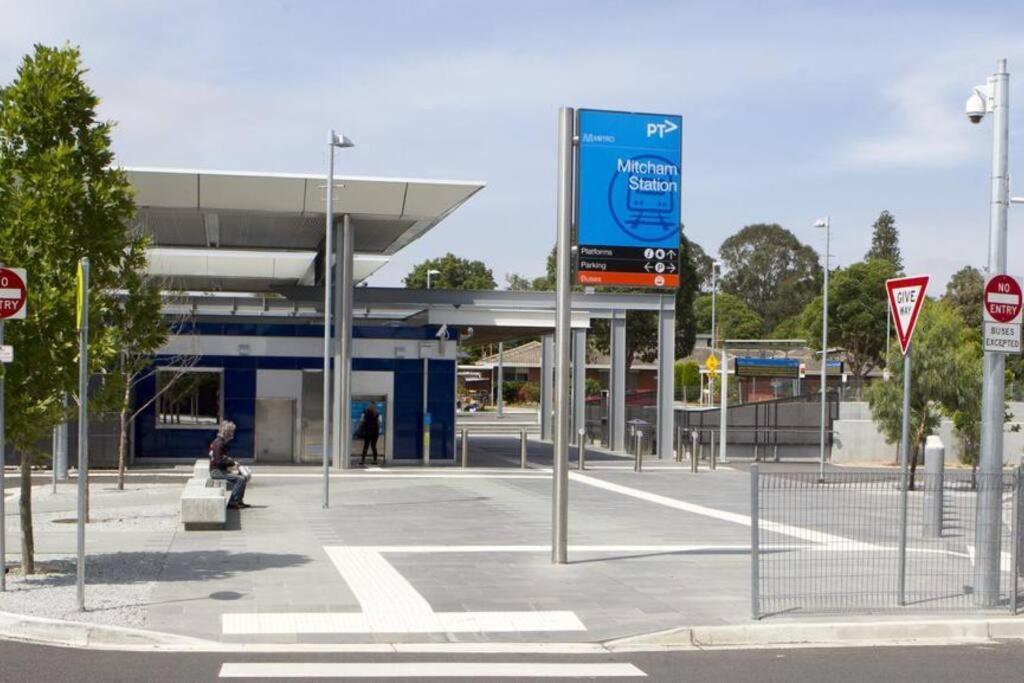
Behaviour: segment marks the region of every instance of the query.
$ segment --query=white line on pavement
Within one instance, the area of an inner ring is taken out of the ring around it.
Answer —
[[[573,611],[435,612],[421,594],[377,551],[372,549],[331,546],[324,549],[360,604],[361,612],[335,613],[222,613],[222,633],[235,635],[250,634],[270,635],[299,634],[448,633],[585,631],[585,627]]]
[[[331,479],[359,479],[363,478],[376,479],[384,478],[405,479],[436,479],[440,478],[449,479],[545,479],[543,472],[531,474],[474,473],[470,474],[456,473],[447,474],[443,473],[397,472],[384,470],[377,472],[358,473],[344,474],[333,474],[329,475]],[[258,473],[259,479],[293,478],[300,479],[317,479],[322,480],[323,474],[303,473],[262,473]]]
[[[529,679],[534,678],[647,677],[643,671],[628,663],[586,663],[582,662],[564,663],[536,662],[305,662],[256,662],[250,663],[223,663],[220,672],[220,678],[453,678],[480,678],[499,677]]]
[[[568,472],[570,479],[577,482],[683,511],[750,527],[751,523],[751,516],[716,509],[671,498],[572,472]],[[759,523],[760,529],[808,541],[832,545],[840,545],[845,549],[859,549],[875,547],[874,545],[860,542],[852,539],[761,519]]]
[[[384,553],[529,553],[550,551],[550,545],[487,545],[397,546],[361,546],[349,547]],[[718,545],[701,544],[689,545],[569,545],[568,550],[572,552],[589,553],[603,553],[607,552],[626,553],[675,553],[721,551],[749,551],[749,544]],[[762,545],[762,549],[768,550],[812,548],[816,546],[795,545]]]

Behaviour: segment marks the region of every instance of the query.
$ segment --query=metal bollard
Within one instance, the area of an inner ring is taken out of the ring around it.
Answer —
[[[585,467],[585,438],[586,432],[584,428],[580,428],[577,434],[578,438],[577,442],[578,454],[578,470],[583,471]]]
[[[525,428],[521,429],[520,448],[520,466],[523,470],[527,468],[527,432]]]
[[[683,455],[683,429],[676,427],[676,437],[675,460],[677,463],[682,461]]]
[[[943,532],[944,445],[940,437],[932,435],[927,437],[925,448],[925,487],[924,532],[925,536],[941,537]]]
[[[693,473],[698,472],[698,446],[700,435],[695,429],[691,434],[692,445],[691,448],[690,468]]]
[[[716,470],[717,460],[717,455],[715,447],[715,431],[710,431],[710,441],[709,464],[709,469],[713,471]]]
[[[468,440],[468,428],[464,428],[462,431],[461,452],[461,465],[463,468],[467,468],[469,459]]]
[[[641,444],[643,432],[639,430],[636,430],[635,435],[635,455],[634,472],[642,472],[642,461]]]

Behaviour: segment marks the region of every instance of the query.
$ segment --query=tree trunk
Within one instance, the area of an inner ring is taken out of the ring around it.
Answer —
[[[20,494],[19,509],[21,536],[21,559],[22,575],[35,574],[34,559],[34,538],[31,507],[31,454],[27,451],[22,451],[20,462]]]
[[[117,485],[117,489],[123,491],[125,478],[128,419],[129,404],[131,393],[131,381],[126,381],[119,419],[118,467]]]

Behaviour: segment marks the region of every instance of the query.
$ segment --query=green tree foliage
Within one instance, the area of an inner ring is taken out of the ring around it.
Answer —
[[[712,270],[714,261],[704,250],[700,245],[693,241],[689,241],[690,253],[690,260],[695,270],[696,275],[697,289],[700,292],[710,292],[712,289]]]
[[[924,302],[913,341],[912,374],[910,396],[910,434],[912,483],[919,453],[927,436],[935,432],[942,416],[952,417],[964,444],[968,461],[977,456],[977,426],[980,421],[982,354],[976,335],[972,335],[955,310],[947,302],[928,299]],[[898,345],[893,345],[886,365],[892,373],[892,380],[873,383],[866,392],[872,415],[889,443],[897,443],[901,433],[903,377],[904,358]]]
[[[769,337],[773,339],[808,340],[809,335],[803,324],[804,317],[802,313],[787,318],[781,322],[769,333]]]
[[[894,272],[899,273],[903,272],[903,263],[899,245],[899,239],[898,230],[895,224],[895,219],[889,211],[883,210],[873,225],[872,239],[871,246],[865,256],[865,261],[876,259],[886,260],[893,266]]]
[[[716,299],[716,322],[718,329],[717,339],[760,339],[765,325],[762,320],[740,297],[724,292],[719,292]],[[694,302],[695,325],[703,331],[711,331],[712,294],[701,294]]]
[[[77,387],[77,335],[75,327],[75,274],[79,259],[88,256],[91,263],[91,311],[94,320],[109,320],[117,302],[112,292],[124,286],[122,267],[131,239],[124,226],[134,213],[132,193],[124,172],[113,167],[110,134],[112,124],[95,119],[99,100],[85,82],[79,51],[71,47],[55,49],[39,45],[21,61],[15,80],[0,89],[0,257],[7,265],[27,268],[29,276],[29,318],[7,325],[7,341],[17,349],[16,362],[4,367],[7,384],[7,438],[21,457],[22,568],[25,573],[34,572],[30,472],[34,448],[63,417],[61,394],[75,395]],[[112,325],[95,324],[90,327],[90,370],[94,375],[112,367],[117,358],[118,330]]]
[[[492,290],[497,287],[492,272],[483,262],[460,258],[449,252],[442,257],[427,260],[415,266],[405,278],[403,282],[407,288],[427,288],[427,270],[437,270],[441,273],[431,277],[431,287],[439,289]]]
[[[680,360],[675,363],[674,369],[675,381],[675,389],[677,396],[687,400],[691,397],[697,395],[699,391],[700,381],[700,366],[696,361],[690,360]]]
[[[893,264],[883,258],[864,262],[859,262],[831,273],[829,285],[829,346],[843,348],[850,371],[855,378],[862,378],[882,362],[886,346],[886,320],[889,315],[885,282],[897,274]],[[802,316],[802,325],[809,345],[820,350],[822,330],[822,299],[819,295],[805,307]]]
[[[721,284],[722,290],[740,297],[763,319],[765,328],[772,329],[783,320],[800,312],[820,289],[822,273],[817,254],[811,247],[802,243],[789,231],[776,224],[754,224],[747,226],[724,241],[718,253],[726,271]]]
[[[586,397],[596,396],[600,394],[603,388],[600,382],[596,379],[591,377],[586,377],[584,384],[585,388],[584,393]]]
[[[971,266],[964,266],[949,279],[943,299],[949,303],[960,315],[967,326],[980,334],[982,325],[985,278],[978,269]]]

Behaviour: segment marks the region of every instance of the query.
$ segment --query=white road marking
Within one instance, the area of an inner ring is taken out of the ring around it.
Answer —
[[[250,663],[223,663],[220,672],[220,678],[463,678],[505,677],[526,679],[533,678],[647,677],[643,671],[628,663],[587,663],[583,662],[565,663],[537,662],[305,662],[256,662]]]
[[[435,612],[423,596],[375,549],[331,546],[324,548],[361,606],[361,613],[226,613],[222,615],[222,633],[235,635],[250,634],[268,635],[301,634],[441,633],[585,631],[585,627],[573,611]]]
[[[708,544],[691,544],[689,545],[568,545],[568,551],[580,553],[664,553],[750,551],[749,544],[716,545]],[[550,552],[551,545],[459,545],[436,546],[360,546],[355,548],[383,553],[522,553]],[[781,545],[761,545],[764,550],[797,549],[805,549],[817,547],[805,544]]]
[[[716,509],[675,499],[641,490],[609,482],[573,472],[568,472],[570,479],[577,482],[679,510],[741,525],[749,527],[751,523],[751,516]],[[758,524],[761,530],[789,536],[811,542],[841,546],[845,549],[860,549],[875,548],[875,545],[856,541],[852,539],[761,519]]]
[[[364,478],[371,479],[389,478],[402,479],[545,479],[543,472],[514,474],[504,473],[466,473],[456,472],[448,473],[402,472],[382,469],[378,472],[366,471],[348,474],[333,473],[329,475],[331,479],[360,479]],[[292,478],[299,479],[323,479],[323,474],[303,473],[278,473],[257,471],[260,479]]]

